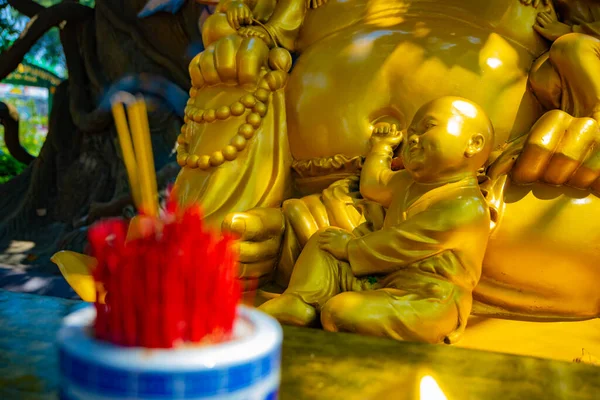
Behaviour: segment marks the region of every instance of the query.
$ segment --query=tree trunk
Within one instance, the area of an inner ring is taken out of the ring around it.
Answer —
[[[170,81],[187,93],[190,85],[187,70],[190,57],[186,52],[190,45],[200,40],[198,21],[204,6],[190,1],[175,15],[161,13],[141,20],[136,16],[145,4],[145,0],[99,0],[94,11],[70,2],[45,9],[30,1],[13,1],[18,10],[36,19],[12,49],[0,55],[0,66],[15,65],[41,34],[61,21],[61,37],[70,77],[57,88],[50,117],[48,134],[39,156],[18,176],[0,187],[0,254],[15,241],[31,241],[35,247],[27,252],[35,254],[35,265],[57,272],[48,260],[55,251],[67,248],[82,252],[86,243],[86,223],[98,218],[119,213],[123,206],[130,203],[126,176],[110,111],[99,106],[104,94],[111,85],[127,75],[145,74]],[[177,112],[168,106],[169,101],[158,93],[151,98],[158,107],[150,107],[149,117],[156,166],[161,180],[166,184],[179,170],[172,166],[175,160],[172,150],[183,122]],[[10,72],[4,67],[0,79]],[[91,207],[94,217],[86,219]]]

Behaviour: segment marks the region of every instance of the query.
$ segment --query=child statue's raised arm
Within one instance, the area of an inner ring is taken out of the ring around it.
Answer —
[[[361,172],[360,189],[362,196],[369,200],[375,201],[387,208],[389,206],[392,196],[392,190],[389,184],[392,178],[397,172],[392,171],[391,164],[394,154],[394,150],[402,141],[402,133],[398,131],[395,124],[379,123],[374,126],[371,138],[371,150],[367,156]]]

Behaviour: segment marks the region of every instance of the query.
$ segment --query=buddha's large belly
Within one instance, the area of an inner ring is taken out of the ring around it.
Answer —
[[[487,111],[496,128],[498,144],[503,143],[510,135],[526,132],[541,113],[539,103],[526,91],[527,74],[534,57],[532,52],[488,29],[442,15],[421,15],[417,17],[406,16],[395,21],[393,26],[370,23],[355,24],[317,42],[301,55],[292,73],[287,89],[287,110],[290,145],[294,158],[298,160],[342,154],[351,157],[365,154],[370,133],[369,126],[374,119],[384,114],[393,115],[405,125],[409,123],[417,109],[426,102],[444,95],[456,95],[465,97],[478,103]]]
[[[476,292],[476,299],[483,303],[497,307],[511,313],[543,318],[561,317],[570,318],[600,316],[600,291],[597,286],[600,281],[600,197],[565,188],[557,188],[544,185],[536,185],[527,187],[509,186],[505,193],[505,208],[498,226],[491,236],[487,249],[482,278]]]

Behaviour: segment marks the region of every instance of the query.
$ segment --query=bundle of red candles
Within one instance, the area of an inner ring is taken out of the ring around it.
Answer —
[[[101,222],[91,228],[89,235],[91,249],[98,262],[93,274],[97,284],[103,287],[107,294],[104,303],[96,302],[97,315],[94,331],[97,338],[122,346],[136,346],[148,348],[171,348],[184,343],[211,343],[227,340],[231,335],[241,293],[236,275],[237,267],[237,255],[233,245],[233,238],[214,233],[204,225],[200,207],[179,208],[172,194],[164,212],[160,217],[146,217],[151,229],[137,238],[128,238],[128,224],[122,220],[109,220]]]

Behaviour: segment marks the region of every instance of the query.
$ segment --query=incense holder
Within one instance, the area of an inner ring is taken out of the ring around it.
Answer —
[[[60,398],[72,400],[135,399],[261,399],[276,399],[279,390],[282,331],[277,321],[262,312],[243,306],[239,306],[231,340],[213,345],[185,345],[172,349],[151,349],[116,346],[93,338],[93,325],[96,314],[94,307],[90,306],[74,312],[65,318],[58,337],[60,368]]]

